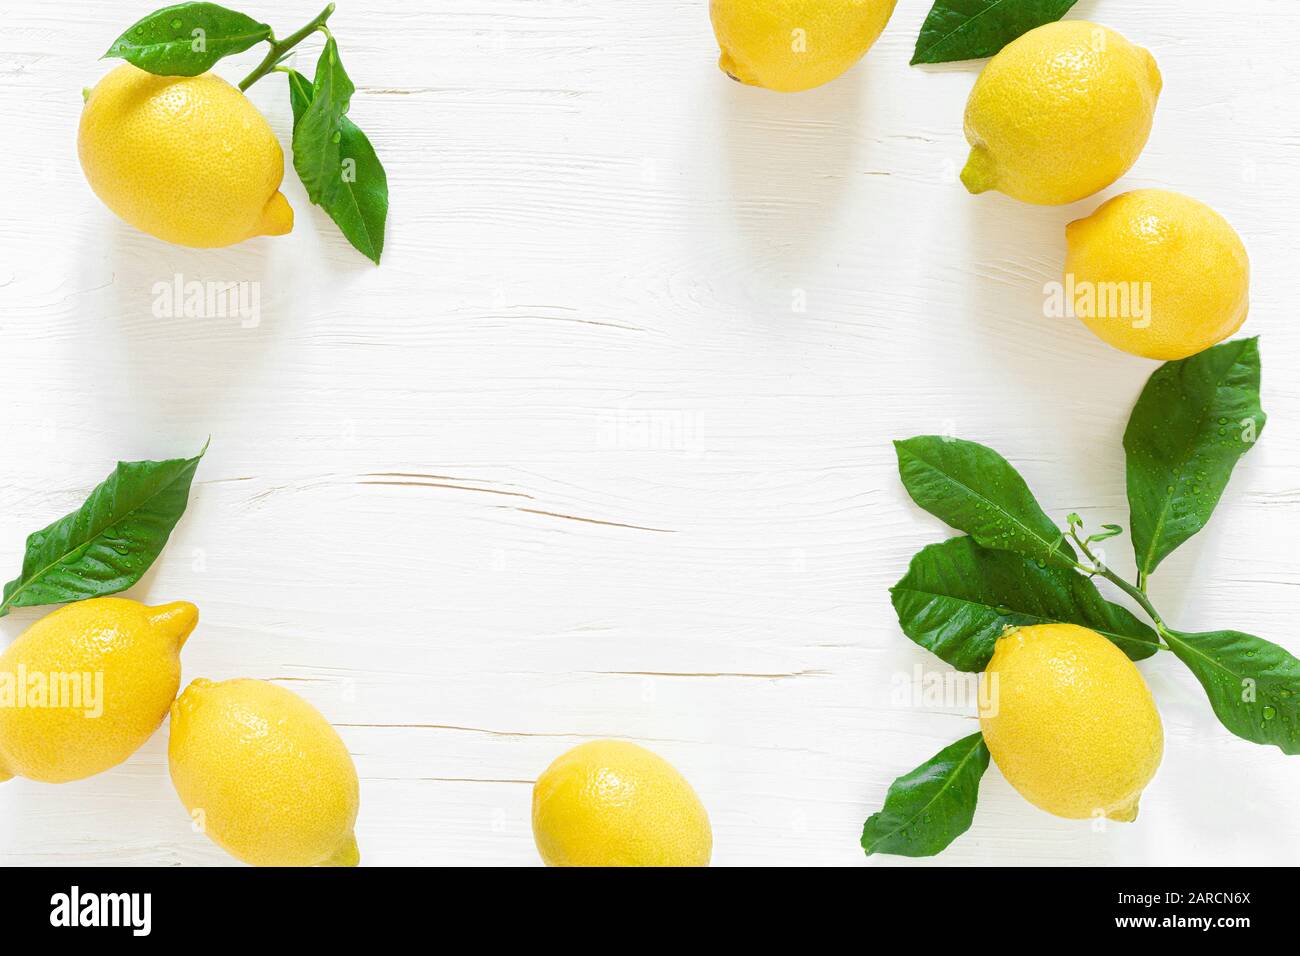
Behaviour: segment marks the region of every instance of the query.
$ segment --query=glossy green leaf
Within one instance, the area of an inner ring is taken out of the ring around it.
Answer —
[[[1105,600],[1090,579],[1072,570],[1045,567],[1011,552],[983,548],[969,537],[959,537],[926,547],[912,559],[906,575],[891,590],[891,598],[902,628],[909,638],[959,670],[976,673],[984,669],[1006,627],[1067,622],[1087,627],[1107,637],[1135,661],[1152,656],[1158,648],[1156,633],[1124,608]]]
[[[142,70],[159,75],[194,76],[204,73],[224,57],[242,52],[272,36],[271,27],[247,16],[212,3],[199,2],[178,4],[160,9],[133,24],[115,41],[104,56],[124,59]]]
[[[340,61],[336,41],[330,36],[318,62],[316,76],[309,89],[302,75],[288,69],[291,103],[295,118],[292,144],[294,165],[312,202],[323,207],[353,246],[377,264],[382,254],[388,203],[387,175],[366,135],[346,115],[355,88]]]
[[[911,64],[944,62],[993,56],[1008,43],[1034,28],[1058,20],[1075,4],[1076,0],[936,0],[925,20],[918,36]]]
[[[318,61],[310,100],[301,114],[295,118],[293,142],[294,150],[294,164],[312,202],[320,203],[339,187],[341,163],[339,147],[341,140],[339,121],[350,107],[350,100],[355,88],[340,60],[336,41],[329,37]]]
[[[1292,755],[1300,753],[1300,661],[1278,645],[1242,632],[1227,630],[1201,633],[1165,632],[1166,641],[1174,652],[1200,681],[1220,722],[1234,734],[1256,743],[1273,745]]]
[[[1000,454],[981,444],[942,436],[921,436],[895,442],[901,479],[915,503],[951,526],[971,535],[979,544],[989,548],[1012,551],[1034,560],[1060,567],[1074,567],[1075,552],[1062,533],[1040,507],[1020,475]]]
[[[1132,413],[1124,437],[1132,534],[1138,569],[1145,576],[1151,574],[1167,555],[1206,525],[1227,484],[1237,460],[1254,446],[1267,420],[1260,404],[1260,356],[1256,337],[1224,343],[1192,357],[1162,365],[1147,382]]]
[[[0,617],[13,608],[71,602],[121,592],[136,583],[157,558],[186,507],[193,478],[204,451],[194,458],[159,461],[119,462],[114,472],[90,494],[82,507],[28,537],[21,575],[4,586]]]
[[[291,107],[295,128],[313,98],[314,93],[312,81],[296,70],[286,67],[279,67],[280,71],[286,74],[290,95]]]
[[[990,754],[980,733],[975,733],[947,747],[919,767],[895,780],[888,790],[883,808],[865,821],[861,844],[866,854],[881,853],[914,857],[936,855],[970,827],[977,803],[979,783],[989,763]]]

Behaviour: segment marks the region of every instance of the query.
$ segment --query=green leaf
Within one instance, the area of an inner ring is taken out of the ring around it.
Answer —
[[[160,9],[133,24],[115,41],[104,56],[122,58],[141,69],[159,75],[194,76],[204,73],[224,57],[242,52],[272,37],[271,27],[247,16],[212,3],[197,2],[179,4]]]
[[[1224,491],[1237,460],[1253,447],[1267,419],[1260,405],[1260,359],[1257,337],[1225,343],[1183,360],[1165,363],[1151,376],[1138,399],[1124,435],[1132,535],[1139,573],[1148,577],[1173,550],[1204,527]]]
[[[865,821],[861,844],[866,854],[881,853],[914,857],[936,855],[969,828],[976,807],[980,780],[988,766],[990,755],[980,733],[975,733],[947,747],[919,767],[895,780],[888,790],[883,808]]]
[[[119,462],[114,472],[93,490],[81,508],[28,537],[21,575],[4,586],[0,617],[13,608],[70,602],[117,593],[135,584],[155,561],[186,508],[191,483],[206,447],[195,458],[160,461]]]
[[[295,167],[312,201],[318,203],[340,183],[339,120],[350,107],[350,99],[356,88],[341,64],[335,39],[329,36],[318,61],[310,99],[301,114],[295,118],[293,143]]]
[[[1135,661],[1150,657],[1158,650],[1157,634],[1123,607],[1106,601],[1090,579],[1072,570],[1045,567],[1011,552],[982,548],[970,537],[959,537],[928,546],[914,556],[904,577],[891,590],[891,599],[904,633],[914,641],[957,669],[969,672],[984,671],[998,638],[1008,626],[1027,626],[1048,623],[1070,623],[1087,627],[1107,637]]]
[[[314,94],[312,82],[301,73],[291,68],[285,67],[278,68],[287,75],[295,130],[299,121],[313,98]]]
[[[902,480],[914,502],[951,526],[965,532],[985,547],[1013,551],[1038,562],[1071,569],[1075,564],[1075,552],[1049,517],[1042,511],[1020,474],[998,453],[981,444],[940,436],[920,436],[895,443]]]
[[[1300,754],[1300,661],[1282,647],[1252,635],[1230,630],[1200,633],[1182,633],[1165,630],[1165,638],[1172,650],[1200,681],[1220,722],[1234,734],[1252,742],[1277,746],[1286,754]]]
[[[289,69],[291,105],[295,116],[292,145],[294,165],[312,202],[319,205],[327,212],[353,246],[378,265],[382,253],[388,204],[387,175],[366,135],[346,116],[355,87],[340,62],[336,41],[329,37],[317,65],[315,78],[309,89],[303,76]]]
[[[1060,19],[1077,0],[936,0],[919,33],[911,64],[944,62],[993,56],[1008,43],[1034,28]]]

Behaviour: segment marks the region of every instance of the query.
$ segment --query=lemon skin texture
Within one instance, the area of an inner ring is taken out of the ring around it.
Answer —
[[[130,599],[97,598],[66,605],[33,624],[0,655],[0,673],[11,686],[27,675],[27,706],[0,706],[0,780],[18,776],[51,784],[86,778],[120,764],[137,751],[160,726],[179,687],[181,672],[179,652],[198,621],[197,607],[183,601],[151,608]],[[89,674],[92,686],[102,674],[102,699],[96,707],[47,706],[56,702],[48,697],[44,706],[31,706],[31,675],[64,678]]]
[[[532,805],[533,830],[538,851],[547,866],[614,867],[707,867],[711,856],[712,834],[706,810],[687,781],[666,760],[637,745],[622,741],[598,740],[577,746],[556,759],[535,782]]]
[[[333,728],[313,706],[292,692],[263,681],[243,678],[216,683],[201,679],[193,681],[172,707],[168,756],[172,782],[183,804],[211,839],[234,857],[253,866],[352,866],[360,861],[353,830],[359,807],[359,782],[350,754]]]
[[[78,153],[84,173],[94,192],[114,213],[138,229],[166,241],[190,247],[224,247],[258,235],[282,235],[292,230],[294,212],[278,189],[283,179],[283,152],[267,122],[242,92],[211,72],[195,77],[157,77],[126,63],[107,74],[92,90],[83,108],[78,135]]]
[[[972,194],[994,189],[1029,204],[1057,205],[1078,201],[1113,183],[1135,163],[1149,136],[1162,79],[1152,54],[1113,31],[1087,21],[1069,20],[1039,26],[1011,42],[988,62],[971,90],[965,113],[965,135],[972,149],[960,179]]]
[[[1150,315],[1105,317],[1095,314],[1079,316],[1085,325],[1105,342],[1132,354],[1159,360],[1174,360],[1189,357],[1231,336],[1245,322],[1249,307],[1249,259],[1239,235],[1221,215],[1197,200],[1169,190],[1147,189],[1126,192],[1103,203],[1093,214],[1066,227],[1067,251],[1064,274],[1099,289],[1102,283],[1149,283]]]
[[[998,641],[984,675],[986,701],[981,703],[980,725],[992,758],[1009,782],[1029,803],[1057,816],[1073,819],[1104,817],[1121,822],[1135,819],[1141,792],[1157,771],[1163,751],[1162,725],[1150,692],[1137,668],[1117,647],[1096,632],[1072,624],[1045,624],[1010,631]]]
[[[859,61],[884,30],[897,0],[710,0],[710,17],[720,49],[719,68],[742,83],[782,92],[794,92],[814,88],[835,79]]]

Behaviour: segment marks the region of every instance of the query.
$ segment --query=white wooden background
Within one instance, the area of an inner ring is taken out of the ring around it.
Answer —
[[[358,89],[351,114],[374,141],[389,174],[393,209],[382,268],[354,253],[289,172],[284,188],[299,217],[293,234],[210,252],[168,246],[119,223],[89,191],[75,155],[80,92],[114,65],[96,58],[151,2],[0,0],[0,115],[5,131],[0,234],[0,578],[18,571],[25,534],[75,507],[117,460],[191,455],[212,435],[188,514],[135,598],[196,601],[203,621],[183,654],[185,678],[251,676],[277,681],[311,699],[340,730],[363,778],[359,838],[365,864],[533,864],[530,782],[558,753],[591,736],[638,740],[673,761],[697,788],[713,819],[716,864],[864,864],[859,829],[892,780],[975,727],[969,708],[898,707],[890,695],[918,667],[945,669],[901,635],[886,593],[916,550],[948,533],[904,497],[890,439],[940,430],[992,444],[1018,465],[1053,516],[1127,522],[1120,437],[1132,402],[1155,364],[1111,350],[1073,322],[1043,318],[1043,284],[1059,275],[1064,225],[1101,201],[1046,209],[961,189],[962,110],[978,64],[916,69],[906,64],[929,2],[904,0],[868,58],[832,85],[798,96],[736,85],[718,71],[705,0],[484,0],[468,5],[342,0],[331,23]],[[1161,567],[1153,596],[1177,627],[1246,629],[1300,651],[1294,628],[1300,569],[1300,402],[1296,284],[1300,10],[1289,0],[1207,4],[1081,0],[1072,15],[1103,21],[1154,52],[1166,81],[1150,143],[1134,170],[1112,189],[1167,186],[1210,202],[1239,229],[1253,258],[1252,313],[1244,332],[1262,334],[1269,427],[1242,463],[1211,526]],[[1300,852],[1300,760],[1238,740],[1217,725],[1198,685],[1171,655],[1141,664],[1164,716],[1167,752],[1135,823],[1100,832],[1038,812],[989,769],[972,829],[932,864],[1283,864]],[[230,859],[191,829],[166,775],[166,728],[120,768],[57,788],[16,779],[0,787],[0,860],[12,864],[224,864]],[[262,321],[154,318],[152,286],[179,273],[188,280],[260,282]],[[285,34],[315,14],[322,0],[238,0]],[[291,111],[281,77],[266,78],[250,94],[287,145]],[[9,641],[42,613],[25,609],[0,622]],[[218,69],[236,81],[261,54],[250,52]],[[1111,562],[1131,571],[1128,548],[1114,546]]]

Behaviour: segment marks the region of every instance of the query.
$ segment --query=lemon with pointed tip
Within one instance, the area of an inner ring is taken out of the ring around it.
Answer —
[[[555,760],[535,782],[532,804],[532,821],[536,845],[544,862],[550,866],[631,867],[635,866],[692,867],[708,866],[712,848],[712,834],[707,812],[689,783],[666,760],[639,745],[615,740],[597,740],[573,748]]]
[[[168,753],[171,778],[181,801],[211,839],[237,859],[256,866],[352,866],[360,862],[354,829],[359,806],[359,784],[353,761],[342,740],[318,710],[298,695],[271,683],[252,679],[235,679],[216,683],[199,678],[191,683],[173,706]]]
[[[966,106],[964,128],[971,150],[960,179],[972,194],[994,189],[1027,203],[1057,205],[1078,201],[1113,183],[1135,163],[1148,138],[1163,79],[1152,55],[1114,31],[1082,20],[1066,20],[1035,27],[1007,45],[988,62],[974,84]]]
[[[283,176],[283,152],[268,123],[243,93],[213,73],[193,77],[157,76],[125,63],[104,76],[88,95],[79,121],[78,150],[82,168],[94,192],[114,213],[141,231],[181,246],[221,248],[258,235],[281,235],[292,231],[293,211],[279,189]]]
[[[1137,667],[1117,646],[1091,629],[1069,624],[1046,624],[1013,629],[999,639],[984,673],[980,714],[981,731],[993,759],[1012,786],[1033,805],[1058,816],[1073,819],[1100,818],[1129,822],[1136,817],[1141,793],[1157,771],[1163,752],[1162,724],[1149,690]]]
[[[1186,358],[1207,349],[1236,332],[1246,320],[1249,306],[1249,259],[1239,235],[1221,215],[1203,203],[1168,189],[1140,189],[1113,197],[1088,216],[1066,226],[1067,254],[1064,269],[1067,287],[1076,288],[1074,310],[1082,322],[1102,340],[1131,354],[1164,361]]]
[[[57,784],[85,778],[116,766],[136,752],[160,726],[179,688],[181,669],[179,652],[198,621],[197,607],[182,601],[151,608],[133,600],[112,597],[84,600],[60,608],[33,624],[0,655],[0,780],[17,776]]]
[[[862,58],[883,31],[895,7],[896,0],[710,0],[710,17],[720,49],[719,69],[740,82],[782,92],[796,92],[820,86],[841,75]]]

